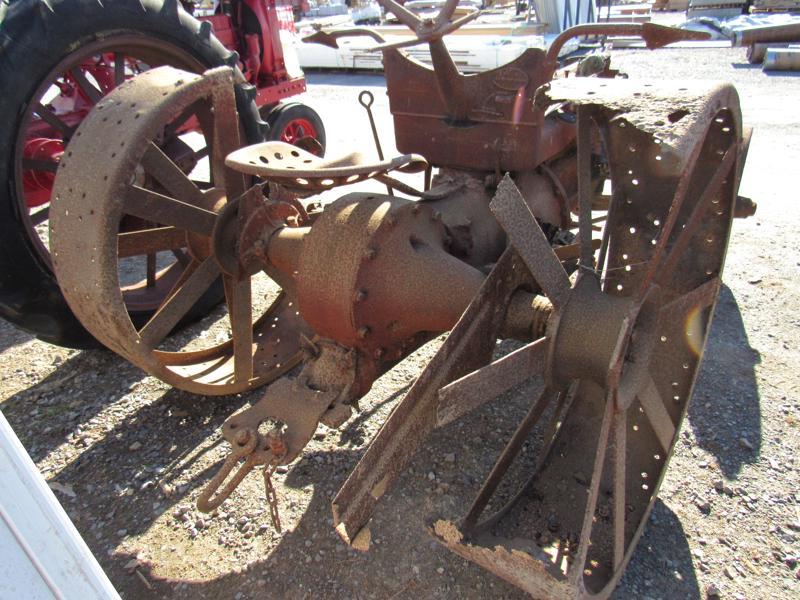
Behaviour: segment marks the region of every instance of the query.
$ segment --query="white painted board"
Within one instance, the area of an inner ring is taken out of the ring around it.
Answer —
[[[61,599],[97,600],[118,599],[118,594],[19,441],[4,416],[0,414],[0,599],[50,600],[54,598]]]

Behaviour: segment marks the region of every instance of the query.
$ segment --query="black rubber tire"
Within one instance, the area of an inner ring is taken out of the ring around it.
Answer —
[[[293,121],[300,119],[307,120],[314,128],[316,133],[315,137],[322,147],[322,156],[324,156],[326,147],[326,137],[324,125],[318,113],[310,107],[304,104],[297,102],[281,103],[269,113],[266,119],[270,129],[266,137],[270,140],[280,140],[282,134],[288,125]]]
[[[98,345],[73,315],[65,301],[50,267],[37,250],[20,213],[17,191],[14,150],[22,115],[41,82],[65,57],[98,40],[113,40],[114,36],[144,34],[171,45],[195,58],[202,69],[224,65],[235,66],[238,58],[210,34],[210,29],[186,13],[176,0],[34,0],[16,0],[10,4],[0,3],[0,89],[4,90],[0,98],[0,254],[0,316],[40,339],[58,345],[77,348],[92,347]],[[256,143],[263,141],[267,128],[260,118],[255,102],[255,87],[241,82],[236,89],[237,103],[247,142]],[[202,317],[222,299],[221,285],[213,287],[186,316],[185,322]],[[143,323],[151,313],[131,314],[134,323]]]

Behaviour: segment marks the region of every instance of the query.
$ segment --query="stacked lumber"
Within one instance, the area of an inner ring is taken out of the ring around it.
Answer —
[[[729,18],[741,15],[746,4],[746,0],[690,0],[686,18],[708,17],[721,18]]]
[[[754,1],[751,7],[751,12],[800,12],[800,0],[754,0]]]
[[[652,6],[652,11],[676,11],[683,12],[688,10],[689,0],[655,0]]]

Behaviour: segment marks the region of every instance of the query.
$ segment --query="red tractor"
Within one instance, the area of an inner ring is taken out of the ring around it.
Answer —
[[[94,342],[69,310],[53,275],[47,233],[52,186],[57,168],[70,159],[69,143],[78,126],[98,100],[142,71],[166,64],[197,73],[222,65],[238,67],[241,73],[235,90],[241,129],[249,143],[270,139],[296,144],[321,156],[325,149],[325,131],[318,114],[307,105],[282,101],[307,89],[303,75],[288,72],[281,41],[275,0],[223,0],[209,16],[195,15],[195,5],[189,1],[161,0],[12,0],[0,4],[0,151],[0,238],[0,315],[40,339],[65,346],[84,347]],[[183,173],[203,172],[212,141],[203,134],[203,123],[195,117],[181,121],[180,115],[170,128],[160,133],[158,146]],[[152,253],[142,267],[140,280],[120,283],[134,321],[147,320],[175,283],[169,278],[167,266]],[[220,283],[197,302],[188,320],[202,316],[224,297]],[[136,230],[144,225],[133,220],[122,224],[122,230]],[[112,140],[97,140],[97,145],[107,145],[109,156],[113,156]]]

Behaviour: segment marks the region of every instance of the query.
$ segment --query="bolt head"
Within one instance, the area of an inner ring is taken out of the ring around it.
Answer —
[[[240,446],[245,446],[250,439],[250,433],[248,429],[243,429],[238,431],[235,435],[235,443]]]

